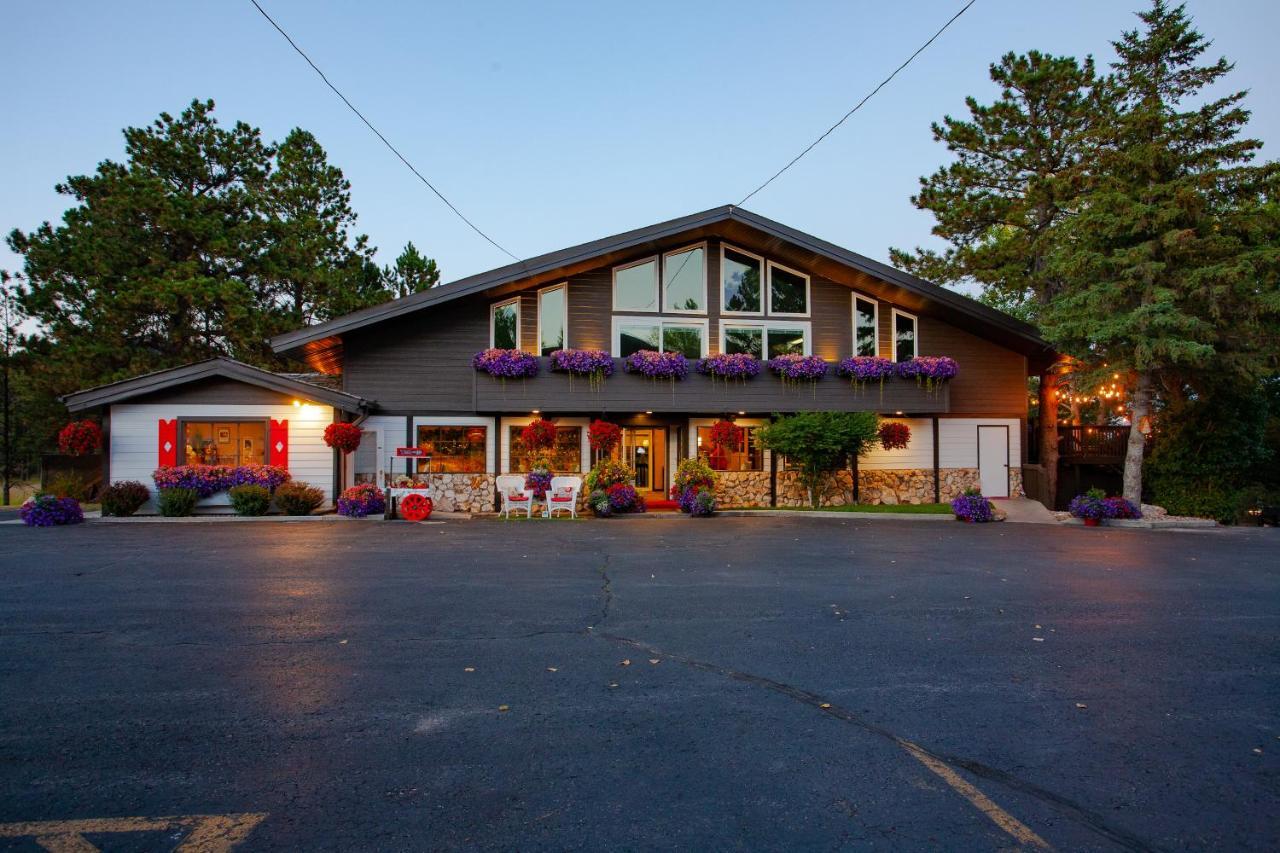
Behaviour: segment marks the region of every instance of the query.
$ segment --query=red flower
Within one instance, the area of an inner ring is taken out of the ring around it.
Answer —
[[[911,435],[910,428],[905,424],[898,422],[884,422],[879,429],[879,435],[882,447],[887,450],[903,449],[908,446]]]
[[[349,454],[357,449],[361,441],[361,431],[359,427],[350,423],[338,422],[340,423],[332,423],[325,428],[324,439],[326,445],[339,450],[345,454]]]
[[[100,427],[92,421],[87,420],[69,422],[58,434],[58,445],[61,453],[76,456],[91,454],[99,450],[101,446],[102,436]]]
[[[520,433],[526,452],[532,452],[549,449],[554,446],[556,437],[556,427],[552,422],[546,419],[538,419],[525,426]]]
[[[618,425],[602,420],[596,419],[588,426],[588,435],[590,448],[603,454],[609,454],[621,441],[621,429]]]
[[[745,430],[728,420],[721,420],[713,425],[710,432],[710,444],[713,449],[721,448],[731,451],[737,451],[741,444]]]

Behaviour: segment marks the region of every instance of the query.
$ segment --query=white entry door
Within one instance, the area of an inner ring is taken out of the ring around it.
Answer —
[[[1002,425],[978,426],[978,458],[981,489],[983,494],[988,497],[1007,497],[1009,493],[1009,427]]]

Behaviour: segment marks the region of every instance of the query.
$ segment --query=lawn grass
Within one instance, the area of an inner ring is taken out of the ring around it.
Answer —
[[[936,504],[928,503],[926,504],[899,504],[895,505],[881,504],[852,504],[820,507],[817,511],[830,512],[889,513],[910,514],[952,514],[951,504],[943,503]],[[811,506],[801,507],[774,507],[762,508],[767,510],[808,511],[815,511]]]

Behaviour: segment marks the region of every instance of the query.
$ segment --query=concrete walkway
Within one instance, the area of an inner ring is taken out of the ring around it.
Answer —
[[[1007,521],[1015,523],[1058,524],[1057,518],[1043,504],[1038,501],[1023,497],[1024,498],[996,498],[990,499],[994,506],[1007,514]]]

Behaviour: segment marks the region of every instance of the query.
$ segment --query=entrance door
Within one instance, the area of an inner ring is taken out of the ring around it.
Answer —
[[[665,493],[667,480],[667,432],[665,427],[653,427],[637,428],[623,427],[622,447],[623,459],[625,463],[636,471],[635,485],[638,492],[647,497],[655,493]]]
[[[1009,427],[1004,425],[978,426],[978,461],[981,489],[984,495],[990,497],[1009,497]]]

